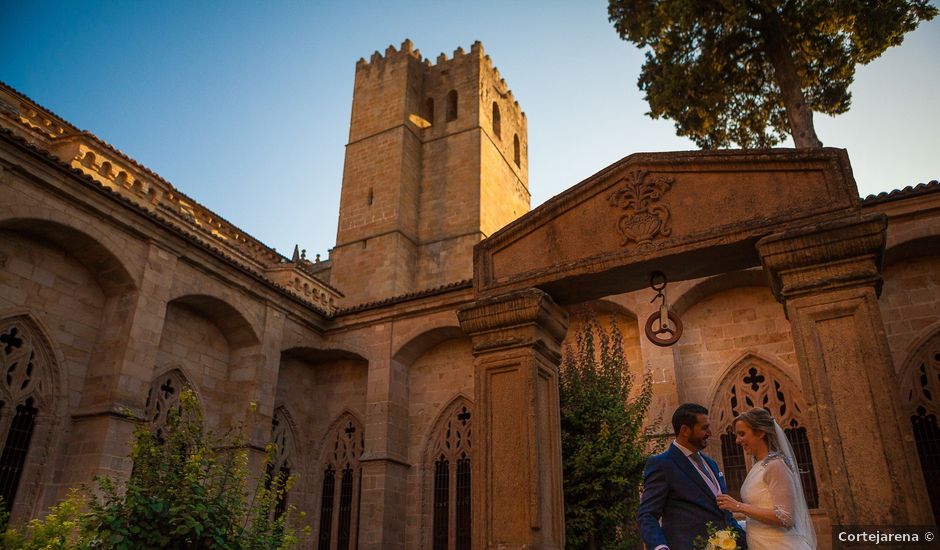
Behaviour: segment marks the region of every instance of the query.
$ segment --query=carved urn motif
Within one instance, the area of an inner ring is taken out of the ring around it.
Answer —
[[[612,207],[623,209],[625,213],[619,218],[617,226],[623,240],[621,244],[625,246],[635,242],[638,247],[646,246],[658,235],[667,236],[671,233],[668,208],[658,202],[670,188],[675,179],[665,176],[649,176],[645,169],[629,172],[627,177],[623,178],[607,198]]]

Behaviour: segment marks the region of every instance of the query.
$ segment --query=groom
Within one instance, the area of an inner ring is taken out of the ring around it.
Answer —
[[[720,510],[715,500],[717,495],[728,493],[724,478],[713,460],[701,453],[711,435],[707,408],[697,404],[687,403],[679,406],[672,417],[675,439],[666,451],[649,459],[645,468],[642,498],[638,509],[637,520],[641,536],[648,550],[690,550],[696,537],[706,534],[706,525],[709,521],[719,530],[730,526],[739,532],[739,546],[746,548],[743,531],[730,512]]]

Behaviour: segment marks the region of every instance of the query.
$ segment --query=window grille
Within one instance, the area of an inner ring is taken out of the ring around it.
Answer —
[[[327,436],[323,460],[324,476],[322,488],[318,541],[319,550],[329,550],[334,543],[337,549],[357,548],[357,544],[360,496],[361,492],[361,466],[359,460],[364,448],[364,437],[361,423],[347,412],[338,420]],[[340,477],[339,483],[335,483],[337,471]]]
[[[318,550],[330,550],[333,505],[335,478],[335,472],[332,466],[328,466],[324,474],[321,501],[321,509]]]
[[[433,550],[447,550],[449,537],[448,525],[449,509],[449,463],[443,454],[435,463],[434,492],[434,499],[433,510],[434,518],[433,525],[434,533]]]
[[[434,550],[470,549],[472,512],[471,489],[471,463],[472,415],[469,404],[464,399],[460,399],[443,412],[431,442],[429,460],[434,463],[431,502],[431,545]]]
[[[12,511],[12,503],[14,502],[28,452],[38,410],[33,405],[34,399],[31,397],[26,399],[24,403],[18,405],[9,429],[0,459],[0,495],[8,512]]]
[[[940,331],[937,331],[922,344],[908,359],[901,371],[901,381],[902,399],[906,407],[912,427],[915,442],[933,512],[935,523],[940,524],[940,428],[937,421],[940,416]]]
[[[48,417],[55,366],[48,342],[36,325],[27,316],[18,316],[0,321],[0,444],[0,495],[3,499],[6,512],[11,512],[18,507],[16,500],[18,493],[21,498],[34,499],[36,492],[27,490],[41,480],[31,475],[32,467],[39,459],[31,459],[31,445],[47,446],[51,432],[50,422],[41,420]],[[33,503],[26,502],[23,506],[28,509]]]

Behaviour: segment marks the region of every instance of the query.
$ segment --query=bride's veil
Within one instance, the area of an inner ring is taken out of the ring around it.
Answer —
[[[794,521],[793,532],[804,539],[810,548],[816,548],[816,537],[803,490],[799,468],[792,448],[784,432],[776,421],[774,421],[777,448],[783,453],[794,474],[793,479],[795,484],[793,517]]]

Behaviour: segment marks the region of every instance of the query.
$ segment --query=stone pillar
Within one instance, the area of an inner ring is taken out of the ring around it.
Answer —
[[[91,482],[95,475],[107,475],[120,479],[129,476],[132,465],[129,455],[132,434],[136,425],[128,416],[125,408],[142,415],[162,333],[167,301],[178,257],[173,252],[151,243],[138,288],[110,298],[105,312],[101,338],[96,343],[85,380],[80,408],[74,413],[67,461],[71,466],[65,470],[61,487],[65,488]]]
[[[567,330],[567,314],[541,290],[527,289],[506,295],[479,301],[458,311],[461,327],[472,339],[475,369],[476,431],[472,466],[473,524],[473,548],[520,549],[524,548],[559,549],[565,547],[558,382],[561,343]]]
[[[881,214],[861,216],[775,234],[762,239],[756,244],[775,295],[784,305],[791,324],[803,388],[822,448],[813,448],[821,495],[833,524],[904,525],[931,525],[932,517],[910,425],[901,415],[899,391],[877,299],[882,283],[880,271],[886,236],[887,219]]]
[[[249,456],[250,471],[261,475],[261,468],[266,458],[265,447],[270,441],[278,380],[285,313],[268,304],[265,309],[265,317],[260,342],[237,350],[231,354],[231,363],[229,373],[229,402],[224,405],[224,422],[229,425],[236,425],[242,419],[245,423]],[[255,413],[249,414],[249,403],[256,403],[257,409]]]
[[[410,464],[407,459],[408,413],[408,373],[406,367],[386,354],[370,360],[367,387],[367,409],[365,423],[365,449],[361,458],[362,476],[358,547],[364,549],[404,549],[404,519],[406,484]],[[389,345],[388,340],[383,338],[383,348],[387,350]]]

